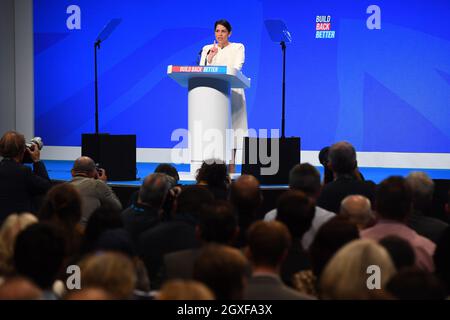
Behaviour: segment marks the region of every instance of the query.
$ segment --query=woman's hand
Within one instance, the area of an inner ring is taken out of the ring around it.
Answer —
[[[218,48],[216,42],[217,41],[214,41],[214,45],[213,46],[210,50],[208,55],[207,58],[209,65],[212,61],[212,60],[217,53],[218,52]]]

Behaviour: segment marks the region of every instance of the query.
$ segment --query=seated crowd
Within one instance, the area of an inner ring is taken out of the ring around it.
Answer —
[[[433,218],[432,205],[434,182],[424,172],[413,172],[405,178],[397,176],[388,177],[377,185],[365,179],[358,169],[355,148],[347,142],[339,142],[320,151],[320,161],[326,168],[323,181],[316,167],[305,162],[292,168],[289,175],[289,188],[280,195],[274,208],[268,212],[260,211],[264,201],[259,181],[253,176],[243,175],[231,182],[226,165],[218,161],[204,163],[198,172],[196,185],[179,185],[179,176],[174,166],[162,164],[144,180],[139,190],[126,202],[121,202],[107,182],[107,172],[96,167],[93,159],[82,157],[75,159],[70,182],[52,184],[38,149],[27,149],[23,135],[10,130],[0,139],[0,290],[0,299],[45,299],[102,300],[116,299],[203,300],[242,300],[387,299],[445,299],[450,296],[450,229],[444,219]],[[445,211],[450,215],[450,191]],[[25,155],[31,160],[31,164],[23,164]]]

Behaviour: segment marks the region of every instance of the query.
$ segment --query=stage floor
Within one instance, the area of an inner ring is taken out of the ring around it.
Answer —
[[[403,168],[366,168],[362,167],[360,170],[366,179],[378,183],[389,176],[395,175],[406,176],[412,171],[424,171],[433,179],[443,179],[450,180],[450,170],[446,169],[425,169]],[[67,181],[71,179],[71,169],[74,161],[43,160],[45,163],[51,179],[61,181]],[[159,163],[137,163],[137,175],[138,179],[134,181],[108,181],[108,183],[112,185],[129,186],[140,186],[144,177],[152,173],[153,173],[158,164]],[[189,173],[190,165],[188,164],[174,164],[178,171],[180,176],[180,184],[195,184],[195,178]],[[282,188],[287,187],[284,185],[277,186],[261,186],[268,188]],[[323,167],[317,167],[317,168],[323,176]],[[241,166],[236,166],[236,171],[240,173]],[[232,179],[238,177],[239,173],[232,175]]]

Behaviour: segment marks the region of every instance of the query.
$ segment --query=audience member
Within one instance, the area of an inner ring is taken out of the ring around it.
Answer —
[[[30,225],[38,222],[38,219],[34,215],[30,213],[26,213],[18,214],[14,213],[9,215],[3,223],[0,228],[0,277],[2,276],[6,277],[12,275],[14,271],[13,259],[15,242],[18,235],[23,230]]]
[[[201,185],[205,185],[212,193],[217,200],[228,200],[228,195],[230,180],[229,176],[227,172],[227,167],[223,161],[216,159],[210,159],[203,162],[202,165],[198,171],[196,178],[197,184]]]
[[[195,262],[194,269],[194,279],[203,283],[212,290],[217,300],[241,300],[244,292],[248,267],[248,262],[244,255],[237,249],[227,246],[215,244],[210,244],[203,248]]]
[[[405,268],[413,267],[415,264],[415,255],[414,250],[410,244],[410,243],[405,240],[404,239],[394,235],[390,235],[381,239],[379,242],[388,252],[395,266],[397,271],[400,271]]]
[[[262,204],[263,199],[259,181],[254,176],[248,175],[242,175],[231,184],[230,193],[230,202],[234,207],[237,214],[239,227],[240,231],[235,246],[239,248],[246,246],[246,232],[249,227],[256,219],[258,211]]]
[[[309,297],[298,292],[286,286],[282,281],[280,277],[281,267],[285,258],[287,257],[289,249],[291,245],[291,236],[289,230],[284,224],[277,221],[258,221],[251,226],[248,232],[248,244],[247,255],[252,265],[253,272],[245,291],[244,298],[250,300],[300,300],[309,299]]]
[[[68,256],[74,256],[78,254],[80,249],[82,234],[82,230],[80,224],[82,202],[79,193],[75,187],[68,183],[62,183],[52,187],[47,194],[39,214],[39,218],[41,222],[47,222],[57,226],[63,230],[66,244],[67,245],[66,252]]]
[[[9,131],[4,134],[0,140],[0,156],[4,158],[0,162],[0,226],[8,215],[14,212],[31,212],[35,213],[39,210],[36,197],[45,195],[51,184],[45,165],[40,159],[40,150],[36,147],[30,149],[26,147],[24,136],[17,132],[13,131]],[[32,162],[33,170],[22,163],[26,153],[30,155]]]
[[[122,217],[125,229],[130,233],[134,242],[136,243],[139,236],[142,232],[150,229],[158,223],[162,214],[162,207],[170,188],[169,176],[163,173],[155,173],[146,177],[140,189],[137,200],[128,208],[122,212]]]
[[[440,220],[429,216],[432,209],[432,203],[434,188],[434,183],[425,172],[412,172],[407,176],[406,181],[412,190],[413,198],[413,209],[411,214],[408,219],[408,226],[419,234],[429,239],[435,243],[438,241],[444,231],[448,226],[448,224]]]
[[[238,234],[239,230],[233,208],[229,203],[221,200],[217,200],[209,205],[205,205],[202,209],[196,231],[197,237],[202,246],[210,243],[214,243],[226,245],[232,245]],[[201,250],[200,248],[193,248],[166,254],[164,257],[164,276],[170,279],[191,279],[193,275],[193,271],[194,263]]]
[[[158,274],[162,265],[164,255],[176,251],[198,247],[200,244],[195,232],[202,206],[211,203],[214,199],[210,191],[203,186],[194,185],[184,187],[178,197],[175,204],[176,208],[174,216],[171,221],[165,221],[150,229],[142,233],[139,238],[138,245],[138,252],[145,264],[149,274],[151,283],[153,289],[159,288],[161,274]]]
[[[387,291],[392,294],[396,298],[402,300],[444,300],[446,297],[446,292],[444,287],[434,275],[416,267],[409,267],[411,268],[406,268],[400,271],[390,279],[386,286]]]
[[[347,142],[338,142],[330,147],[329,154],[329,164],[330,168],[333,172],[334,177],[334,181],[329,183],[324,186],[317,202],[317,205],[327,210],[337,213],[339,212],[341,202],[347,195],[357,194],[365,196],[372,201],[374,193],[375,186],[373,183],[362,181],[360,174],[355,174],[355,170],[357,170],[356,152],[353,146]]]
[[[323,270],[328,262],[341,247],[350,242],[359,238],[359,232],[355,225],[351,224],[347,220],[338,216],[331,219],[327,222],[319,229],[315,238],[309,249],[309,255],[311,266],[311,270],[306,270],[295,273],[293,277],[293,285],[295,289],[305,294],[318,297],[318,283],[322,274]]]
[[[23,277],[19,277],[15,277],[9,278],[0,285],[0,300],[39,300],[43,298],[43,293],[41,289],[37,287],[34,283],[27,279]]]
[[[189,280],[172,280],[165,283],[160,290],[157,295],[157,300],[213,300],[215,299],[214,295],[210,289],[203,284],[197,281]]]
[[[62,233],[62,230],[55,226],[50,224],[37,223],[28,227],[19,234],[16,240],[14,252],[14,265],[16,270],[19,275],[27,277],[33,281],[43,292],[43,298],[51,300],[57,299],[52,290],[52,286],[63,265],[63,261],[65,256],[65,239]]]
[[[285,225],[288,229],[292,240],[281,265],[280,274],[283,281],[287,286],[292,286],[292,278],[294,273],[302,270],[309,269],[310,265],[307,253],[303,247],[301,241],[306,231],[310,229],[315,210],[315,202],[310,198],[306,196],[303,192],[299,191],[290,190],[281,195],[278,200],[277,207],[277,220]]]
[[[316,201],[319,196],[321,191],[320,174],[315,167],[308,163],[298,164],[291,169],[289,176],[289,190],[295,190],[302,191],[312,199]],[[304,235],[302,239],[302,244],[304,249],[307,250],[310,246],[317,232],[322,225],[330,219],[334,217],[335,213],[326,210],[316,205],[314,216],[311,227]],[[275,209],[267,213],[264,219],[268,221],[276,219],[277,214],[277,210]]]
[[[373,226],[375,222],[375,217],[372,211],[370,200],[364,196],[360,195],[351,195],[344,198],[341,203],[339,215],[347,219],[352,223],[356,225],[359,230],[363,230],[370,226]]]
[[[106,184],[107,178],[106,171],[103,169],[98,169],[92,159],[86,156],[82,156],[75,160],[73,167],[71,171],[72,177],[71,183],[77,188],[83,200],[81,223],[84,226],[94,211],[101,206],[108,206],[115,210],[122,210],[122,205],[112,189]]]
[[[393,235],[399,236],[409,242],[415,251],[416,265],[422,269],[432,272],[434,270],[434,266],[432,258],[436,245],[428,239],[419,235],[413,230],[406,225],[407,220],[412,208],[412,193],[410,188],[404,178],[393,176],[382,181],[378,187],[375,201],[376,211],[380,219],[375,226],[361,231],[361,238],[367,238],[374,239],[378,241],[386,236]]]
[[[436,248],[433,258],[435,265],[435,272],[437,276],[445,287],[448,297],[450,297],[450,226],[444,232],[438,242]]]
[[[126,300],[131,299],[136,283],[136,271],[133,263],[129,258],[122,254],[115,252],[103,252],[88,256],[81,261],[79,265],[81,270],[81,287],[86,288],[90,287],[101,288],[111,295],[113,299],[117,299]]]

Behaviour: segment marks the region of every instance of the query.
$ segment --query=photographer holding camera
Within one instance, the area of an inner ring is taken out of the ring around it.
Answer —
[[[106,184],[107,178],[105,170],[97,167],[92,159],[86,156],[82,156],[75,160],[73,167],[71,171],[72,175],[72,180],[69,182],[74,185],[81,195],[82,201],[82,215],[80,223],[85,226],[88,220],[94,211],[101,206],[105,206],[114,211],[120,211],[122,207],[121,203],[111,188],[111,187]]]
[[[38,146],[33,143],[27,148],[24,136],[17,132],[13,131],[9,131],[4,134],[0,140],[0,154],[3,158],[0,163],[0,225],[8,215],[14,212],[37,212],[36,198],[40,196],[43,196],[51,186],[51,182],[44,163],[40,159],[40,150]],[[29,157],[33,165],[33,170],[29,167],[23,164],[25,156]]]

